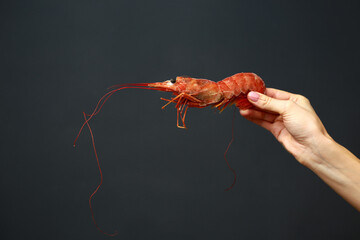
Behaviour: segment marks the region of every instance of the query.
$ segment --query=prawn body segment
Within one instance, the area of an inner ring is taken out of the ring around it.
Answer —
[[[171,92],[175,95],[183,94],[187,96],[193,97],[189,99],[191,103],[191,107],[205,107],[209,105],[213,104],[219,101],[223,98],[221,91],[217,83],[210,80],[204,79],[199,79],[187,77],[180,76],[173,80],[168,80],[164,82],[151,83],[147,86],[155,88],[162,89],[159,91],[164,91]]]
[[[169,99],[160,98],[169,102],[163,106],[164,109],[170,102],[176,103],[177,113],[177,126],[181,128],[186,128],[184,120],[186,115],[187,109],[189,107],[201,108],[209,106],[215,107],[222,111],[227,107],[233,104],[240,109],[249,109],[252,105],[247,99],[248,92],[253,91],[264,93],[265,89],[265,85],[262,79],[257,75],[253,73],[238,73],[234,75],[217,82],[205,79],[200,79],[182,76],[178,76],[175,80],[168,80],[164,82],[149,83],[147,86],[161,91],[172,92],[176,97]],[[179,126],[179,117],[181,118],[183,125]]]
[[[219,87],[216,82],[210,80],[204,79],[199,79],[188,77],[179,76],[174,80],[168,80],[164,82],[158,82],[149,84],[148,86],[154,88],[158,89],[161,91],[173,92],[172,93],[177,96],[171,99],[167,99],[161,98],[161,99],[169,102],[162,107],[163,109],[172,102],[176,103],[177,115],[177,127],[182,128],[186,128],[185,119],[188,107],[203,108],[210,105],[215,104],[223,99],[223,96]],[[179,124],[179,118],[181,119],[182,125]]]
[[[224,97],[223,101],[216,105],[215,107],[219,108],[219,110],[223,110],[230,104],[234,103],[237,108],[242,109],[249,109],[252,105],[247,99],[247,94],[251,91],[256,91],[261,93],[265,93],[265,85],[262,79],[257,75],[253,73],[239,73],[222,80],[217,83],[222,92]]]

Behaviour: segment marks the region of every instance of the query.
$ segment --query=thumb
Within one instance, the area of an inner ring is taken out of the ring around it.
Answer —
[[[286,107],[286,100],[278,100],[257,92],[252,91],[248,93],[247,97],[250,102],[255,106],[261,109],[281,114],[283,113]]]

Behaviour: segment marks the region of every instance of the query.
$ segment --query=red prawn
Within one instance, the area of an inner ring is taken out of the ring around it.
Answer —
[[[169,103],[174,103],[177,110],[177,127],[182,128],[187,128],[185,124],[185,118],[189,107],[202,108],[209,106],[217,108],[220,112],[233,104],[240,109],[247,109],[253,106],[247,99],[247,94],[251,91],[256,91],[264,94],[266,88],[262,79],[254,73],[237,73],[218,82],[205,79],[200,79],[183,76],[179,76],[174,79],[168,80],[163,82],[147,83],[121,84],[110,87],[111,90],[102,97],[98,102],[92,114],[88,115],[83,112],[85,121],[81,127],[77,136],[74,142],[74,146],[85,125],[87,125],[90,131],[94,150],[101,178],[100,182],[96,189],[89,198],[89,204],[91,211],[93,222],[100,232],[110,236],[116,235],[118,233],[110,234],[105,232],[97,225],[92,208],[91,203],[92,198],[101,186],[103,177],[95,146],[94,138],[90,126],[88,122],[96,115],[98,114],[105,103],[114,93],[124,89],[133,88],[147,89],[167,92],[171,92],[176,96],[170,99],[160,98],[168,102],[161,108],[164,109]],[[224,154],[224,157],[229,168],[234,173],[234,180],[231,186],[225,190],[230,190],[234,185],[236,181],[236,175],[235,171],[229,164],[226,158],[226,154],[234,138],[233,132],[232,138]],[[179,122],[180,118],[181,124]]]

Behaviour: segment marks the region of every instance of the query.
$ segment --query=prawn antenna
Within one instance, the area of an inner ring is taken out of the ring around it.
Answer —
[[[76,144],[76,143],[83,129],[88,122],[96,115],[100,112],[103,106],[107,101],[114,93],[119,91],[125,89],[133,88],[142,89],[159,90],[159,88],[150,88],[146,86],[149,84],[145,83],[137,83],[133,84],[125,84],[115,85],[109,88],[113,88],[117,86],[121,86],[108,92],[104,95],[101,97],[92,113],[90,114],[85,114],[85,116],[89,116],[88,117],[82,125],[74,141],[73,145],[75,148]]]
[[[232,172],[234,176],[234,178],[233,182],[229,188],[228,186],[228,188],[224,190],[227,191],[233,188],[236,182],[237,176],[235,171],[230,165],[226,157],[228,151],[230,147],[234,140],[234,128],[235,112],[235,107],[233,111],[232,126],[232,136],[230,141],[225,152],[224,153],[224,158],[228,167]]]
[[[114,236],[118,234],[117,230],[113,233],[108,233],[102,230],[98,225],[95,220],[94,212],[93,211],[91,202],[93,197],[97,192],[101,186],[103,181],[103,177],[102,172],[99,161],[95,145],[95,143],[92,131],[90,126],[87,120],[85,112],[83,112],[86,124],[89,130],[91,136],[92,142],[93,147],[95,155],[97,162],[100,175],[100,182],[94,192],[90,195],[89,200],[89,205],[92,217],[93,222],[98,230],[102,233],[108,236]]]

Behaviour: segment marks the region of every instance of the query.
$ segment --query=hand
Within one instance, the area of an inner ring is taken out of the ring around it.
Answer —
[[[318,151],[318,147],[324,139],[331,139],[321,121],[312,107],[308,99],[303,96],[271,88],[267,88],[265,93],[266,95],[255,92],[251,92],[247,95],[249,101],[255,106],[255,108],[244,110],[240,110],[240,114],[249,120],[261,126],[271,132],[280,143],[303,165],[308,165],[308,162],[312,160],[316,160]]]
[[[254,92],[250,92],[247,97],[250,102],[256,107],[254,108],[240,111],[241,115],[247,119],[263,127],[271,132],[280,143],[302,164],[309,168],[341,196],[360,212],[360,160],[348,150],[334,141],[329,135],[319,118],[312,107],[308,99],[303,96],[275,89],[268,88],[265,93],[266,95]]]

